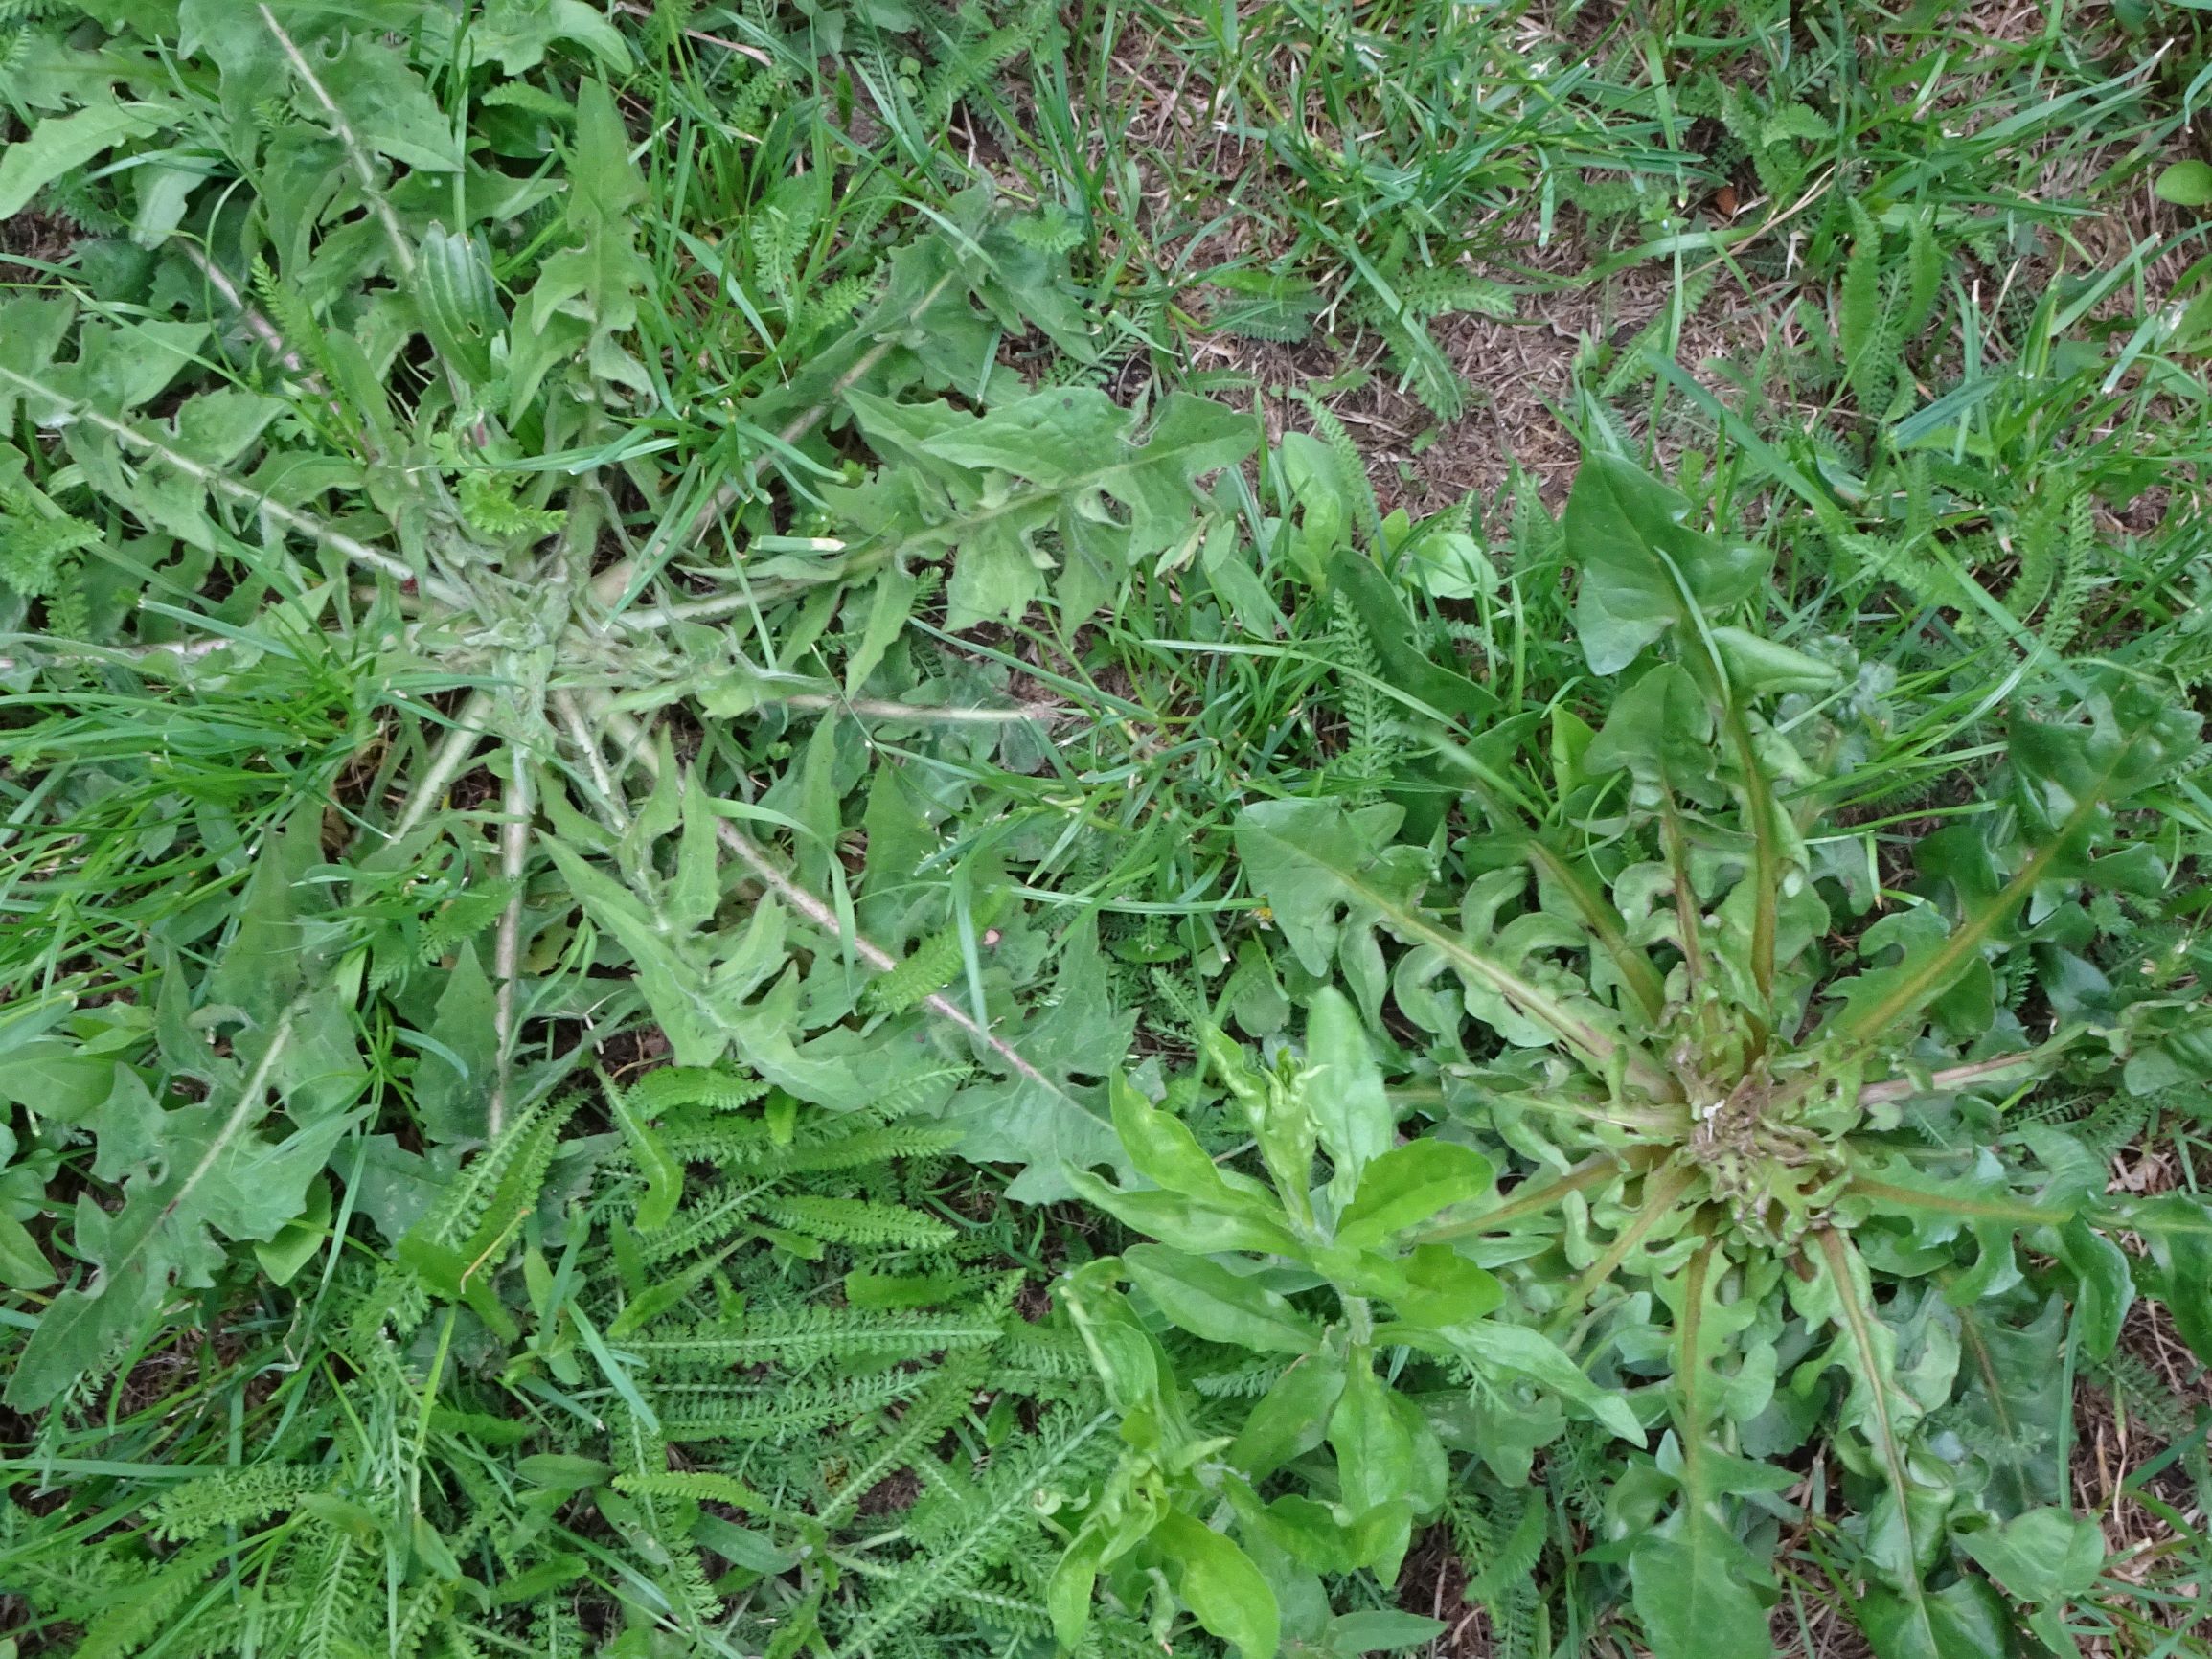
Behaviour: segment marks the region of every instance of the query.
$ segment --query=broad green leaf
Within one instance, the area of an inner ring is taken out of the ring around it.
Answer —
[[[1992,1528],[1957,1532],[1958,1544],[2011,1596],[2019,1601],[2053,1602],[2084,1596],[2096,1585],[2107,1555],[2102,1530],[2094,1521],[2054,1507],[2025,1512]]]
[[[327,1178],[319,1175],[308,1182],[304,1212],[285,1223],[269,1240],[255,1243],[252,1251],[263,1273],[276,1284],[286,1285],[328,1242],[333,1207],[331,1185]]]
[[[1174,1323],[1195,1335],[1265,1352],[1310,1353],[1318,1349],[1322,1331],[1282,1296],[1204,1258],[1153,1243],[1124,1250],[1123,1260],[1131,1279]]]
[[[1646,1442],[1643,1427],[1622,1396],[1597,1386],[1556,1343],[1536,1330],[1495,1320],[1487,1320],[1451,1329],[1445,1333],[1454,1348],[1479,1368],[1510,1377],[1524,1378],[1553,1393],[1568,1404],[1577,1406],[1623,1439],[1640,1446]]]
[[[1340,1614],[1331,1621],[1323,1638],[1334,1651],[1346,1654],[1392,1650],[1422,1646],[1446,1633],[1450,1627],[1443,1621],[1396,1609],[1375,1609]]]
[[[1392,1389],[1375,1375],[1371,1352],[1357,1347],[1348,1357],[1343,1389],[1329,1421],[1328,1439],[1335,1453],[1343,1502],[1356,1512],[1404,1495],[1413,1478],[1413,1441],[1392,1404]]]
[[[331,1113],[276,1142],[258,1132],[269,1114],[268,1088],[290,1037],[291,1015],[277,1021],[256,1069],[228,1104],[211,1102],[161,1111],[148,1101],[137,1102],[126,1130],[136,1143],[145,1137],[149,1110],[159,1140],[157,1159],[126,1179],[121,1210],[110,1213],[83,1193],[76,1210],[75,1247],[93,1271],[88,1281],[59,1293],[46,1308],[6,1388],[5,1401],[18,1411],[43,1409],[77,1380],[96,1374],[121,1346],[140,1336],[174,1286],[193,1288],[212,1284],[227,1258],[217,1236],[239,1241],[267,1240],[303,1211],[309,1182],[351,1122],[345,1114]]]
[[[1268,1177],[1282,1205],[1304,1225],[1311,1225],[1311,1176],[1321,1136],[1306,1085],[1311,1068],[1302,1069],[1294,1080],[1286,1080],[1281,1068],[1264,1071],[1250,1063],[1242,1048],[1216,1027],[1206,1026],[1199,1033],[1202,1052],[1232,1097],[1242,1104]]]
[[[1436,1330],[1462,1328],[1494,1312],[1503,1304],[1504,1290],[1494,1276],[1448,1243],[1434,1242],[1418,1245],[1402,1265],[1409,1289],[1393,1288],[1388,1294],[1401,1319]]]
[[[2063,1500],[2067,1481],[2058,1438],[2047,1430],[2067,1409],[2071,1379],[2050,1358],[2066,1345],[2064,1299],[2053,1293],[2031,1319],[2006,1313],[2006,1298],[1977,1303],[1956,1309],[1962,1353],[1957,1391],[1947,1415],[1973,1436],[1988,1473],[1980,1505],[1999,1518]]]
[[[2191,158],[2170,164],[2160,171],[2154,184],[2155,193],[2162,199],[2179,206],[2199,208],[2212,205],[2212,163]]]
[[[2073,1220],[2058,1232],[2056,1255],[2075,1273],[2075,1322],[2082,1352],[2087,1359],[2099,1362],[2109,1358],[2115,1348],[2122,1325],[2137,1291],[2126,1251],[2084,1220]]]
[[[1391,843],[1403,815],[1398,807],[1384,805],[1349,810],[1337,801],[1280,801],[1248,807],[1238,816],[1234,833],[1246,878],[1266,899],[1289,946],[1310,973],[1328,976],[1348,935],[1357,938],[1386,913],[1408,912],[1430,871],[1422,850]]]
[[[1111,1404],[1126,1415],[1142,1414],[1155,1425],[1172,1411],[1172,1372],[1162,1347],[1139,1320],[1126,1295],[1118,1287],[1123,1265],[1116,1257],[1099,1258],[1060,1277],[1053,1292],[1082,1337]]]
[[[1815,693],[1833,689],[1841,678],[1837,670],[1828,663],[1739,627],[1721,625],[1710,630],[1731,688],[1740,699],[1776,693]]]
[[[1285,535],[1287,549],[1300,573],[1317,590],[1326,588],[1330,562],[1346,545],[1351,534],[1355,491],[1363,481],[1350,481],[1334,451],[1313,435],[1290,430],[1280,438],[1270,461],[1281,491],[1287,491]]]
[[[742,1009],[731,1021],[732,1037],[746,1066],[794,1098],[838,1111],[862,1110],[907,1088],[919,1091],[914,1102],[934,1109],[946,1110],[963,1073],[932,1058],[919,1044],[896,1042],[837,1024],[804,1041],[792,1040],[807,1028],[801,971],[792,963],[764,995]],[[718,1007],[727,1002],[713,980],[707,988]]]
[[[27,403],[33,420],[50,419],[53,401],[35,390],[51,383],[51,362],[76,318],[76,306],[71,298],[24,295],[0,303],[0,424],[12,430],[19,402]]]
[[[1499,579],[1494,565],[1474,536],[1459,532],[1438,530],[1419,534],[1405,551],[1401,570],[1418,589],[1438,600],[1471,600],[1496,592]]]
[[[1345,1365],[1328,1354],[1315,1354],[1294,1361],[1253,1409],[1226,1455],[1228,1462],[1255,1482],[1262,1481],[1287,1462],[1321,1445],[1345,1382]]]
[[[1915,1599],[1902,1596],[1879,1584],[1868,1584],[1858,1605],[1859,1622],[1879,1659],[2003,1659],[2015,1651],[2010,1620],[2000,1600],[1984,1580],[1968,1575],[1941,1590]]]
[[[1282,1223],[1244,1210],[1228,1210],[1173,1192],[1117,1188],[1070,1163],[1062,1169],[1068,1191],[1137,1231],[1197,1256],[1240,1250],[1295,1257],[1301,1253],[1298,1241]]]
[[[706,787],[694,770],[687,778],[681,800],[681,825],[675,873],[668,890],[668,914],[673,925],[687,932],[704,929],[713,921],[724,894],[718,866],[716,818]]]
[[[1582,757],[1581,770],[1594,778],[1627,769],[1643,798],[1655,802],[1667,794],[1712,807],[1726,798],[1717,775],[1713,743],[1714,721],[1709,704],[1688,673],[1675,663],[1661,663],[1645,673],[1616,698],[1601,731]]]
[[[1387,1328],[1395,1341],[1411,1339],[1416,1332],[1449,1340],[1456,1329],[1485,1318],[1501,1305],[1504,1291],[1493,1275],[1446,1242],[1420,1244],[1408,1257],[1397,1258],[1339,1246],[1315,1252],[1312,1260],[1342,1289],[1391,1303],[1399,1321]]]
[[[1054,1635],[1062,1650],[1076,1650],[1088,1625],[1098,1574],[1109,1540],[1105,1529],[1095,1519],[1086,1523],[1055,1566],[1046,1587],[1045,1602]]]
[[[2008,732],[2007,758],[2013,772],[2013,796],[2041,848],[2058,849],[2064,874],[2074,875],[2080,857],[2112,839],[2114,808],[2168,779],[2177,763],[2194,753],[2202,721],[2193,711],[2131,679],[2114,675],[2098,682],[2085,703],[2068,718],[2016,717]]]
[[[57,397],[109,417],[123,416],[153,400],[189,369],[207,339],[205,325],[153,319],[114,326],[85,322],[80,326],[78,361],[50,369],[47,383]],[[111,450],[86,443],[85,458],[104,474],[109,470]],[[147,446],[158,455],[164,451],[158,442],[148,438]]]
[[[18,1219],[0,1211],[0,1284],[18,1290],[39,1290],[56,1282],[57,1274],[34,1238]]]
[[[417,314],[441,362],[473,385],[483,385],[492,377],[492,344],[505,336],[508,319],[494,285],[489,250],[479,238],[448,234],[442,225],[433,224],[420,241],[415,287]]]
[[[1152,1107],[1118,1071],[1108,1085],[1114,1127],[1132,1167],[1158,1186],[1230,1213],[1248,1214],[1277,1221],[1284,1220],[1279,1203],[1263,1184],[1237,1171],[1221,1170],[1200,1147],[1188,1125],[1174,1114]]]
[[[1248,881],[1266,898],[1302,964],[1314,974],[1328,973],[1333,957],[1381,924],[1406,943],[1429,946],[1471,985],[1494,994],[1601,1072],[1622,1045],[1595,1021],[1602,1010],[1564,999],[1490,957],[1422,915],[1413,902],[1428,872],[1421,850],[1388,844],[1402,814],[1390,806],[1348,811],[1337,800],[1263,802],[1239,813],[1234,833]],[[1671,1082],[1646,1056],[1630,1055],[1626,1063],[1629,1077],[1662,1098],[1673,1091]]]
[[[1415,1439],[1400,1410],[1394,1391],[1375,1374],[1370,1351],[1356,1346],[1347,1358],[1344,1388],[1329,1421],[1328,1440],[1335,1454],[1341,1502],[1358,1516],[1382,1509],[1389,1519],[1375,1540],[1376,1553],[1358,1564],[1373,1566],[1382,1582],[1394,1582],[1409,1540],[1417,1472]]]
[[[33,124],[27,136],[6,147],[0,157],[0,219],[20,213],[42,188],[118,145],[151,134],[175,117],[164,105],[149,103],[117,104],[110,96],[63,116],[47,116]]]
[[[1243,1536],[1259,1556],[1265,1569],[1273,1551],[1287,1555],[1300,1566],[1315,1574],[1347,1574],[1357,1572],[1373,1555],[1380,1531],[1361,1517],[1344,1522],[1337,1509],[1294,1492],[1283,1494],[1263,1505],[1244,1481],[1232,1478],[1225,1484]],[[1280,1587],[1284,1576],[1278,1571],[1269,1575]]]
[[[146,522],[174,534],[189,545],[212,553],[224,546],[224,534],[208,511],[207,475],[243,469],[237,463],[286,406],[282,400],[224,387],[187,399],[170,422],[149,422],[139,429],[148,438],[153,465],[141,468],[117,494]],[[158,354],[148,352],[148,363],[159,364]]]
[[[1216,1637],[1235,1645],[1242,1659],[1273,1659],[1279,1643],[1280,1616],[1274,1593],[1250,1558],[1231,1540],[1180,1511],[1171,1511],[1161,1519],[1152,1537],[1168,1565],[1170,1578],[1200,1625]]]
[[[1358,1249],[1380,1244],[1396,1233],[1428,1222],[1448,1207],[1475,1199],[1490,1190],[1495,1172],[1490,1161],[1472,1148],[1457,1143],[1427,1138],[1394,1148],[1372,1161],[1362,1174],[1351,1204],[1340,1215],[1335,1231],[1336,1242]]]
[[[413,1077],[415,1107],[427,1137],[439,1143],[481,1140],[485,1135],[490,1096],[498,1061],[495,991],[480,966],[473,942],[463,941],[455,953],[455,962],[438,1000],[436,1015]]]
[[[11,1101],[61,1124],[80,1124],[107,1099],[114,1083],[114,1057],[83,1053],[77,1042],[56,1037],[33,1039],[0,1058],[0,1100]]]
[[[2177,1191],[2130,1207],[2123,1225],[2143,1237],[2157,1271],[2157,1286],[2177,1331],[2200,1359],[2212,1364],[2212,1206]]]
[[[1649,1019],[1658,1020],[1668,1002],[1664,981],[1650,955],[1628,940],[1626,920],[1612,902],[1590,857],[1570,853],[1540,834],[1525,834],[1511,838],[1539,880],[1539,889],[1560,893],[1605,949],[1620,977]],[[1562,710],[1555,718],[1555,739],[1565,738],[1575,752],[1565,769],[1571,776],[1562,793],[1585,775],[1585,760],[1595,734]]]
[[[1396,1119],[1385,1093],[1381,1076],[1357,1011],[1343,994],[1329,985],[1315,993],[1309,1010],[1306,1068],[1295,1088],[1334,1168],[1330,1190],[1340,1204],[1350,1200],[1367,1165],[1389,1149],[1396,1139]]]
[[[1638,1539],[1629,1557],[1634,1606],[1654,1659],[1760,1659],[1772,1651],[1766,1612],[1738,1575],[1748,1555],[1711,1515],[1694,1513],[1683,1516],[1677,1536],[1651,1534]]]
[[[1713,622],[1758,591],[1770,564],[1770,555],[1747,545],[1723,542],[1687,525],[1691,505],[1680,494],[1623,458],[1596,451],[1585,455],[1562,518],[1565,537],[1581,575],[1575,611],[1578,635],[1592,672],[1616,674],[1673,625],[1694,630],[1703,622]]]

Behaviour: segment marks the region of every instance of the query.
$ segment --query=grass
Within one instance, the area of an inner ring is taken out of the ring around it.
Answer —
[[[1438,988],[1438,940],[1483,948],[1503,838],[1547,838],[1608,890],[1645,847],[1627,792],[1583,764],[1622,696],[1587,649],[1592,537],[1565,501],[1588,456],[1623,455],[1679,489],[1691,523],[1772,555],[1756,591],[1710,608],[1798,661],[1760,714],[1803,880],[1836,917],[1802,1021],[1880,917],[1975,923],[1924,847],[1964,825],[2005,875],[2038,844],[2017,717],[2061,724],[2123,682],[2183,715],[2205,709],[2205,222],[2158,183],[2198,151],[2212,53],[2194,5],[695,5],[174,9],[0,0],[0,834],[1,1648],[15,1653],[840,1653],[1261,1648],[1263,1601],[1288,1651],[1679,1652],[1636,1549],[1711,1547],[1784,1651],[2205,1653],[2207,1264],[2175,1216],[2212,1174],[2198,979],[2211,803],[2193,739],[2099,822],[2104,853],[1992,931],[1974,1030],[1904,1020],[1883,1147],[2015,1208],[2072,1181],[2138,1222],[2105,1290],[2057,1231],[1990,1239],[1882,1233],[1865,1318],[1891,1358],[1713,1432],[1789,1481],[1709,1497],[1555,1386],[1375,1336],[1380,1392],[1422,1418],[1445,1482],[1400,1539],[1300,1557],[1237,1502],[1338,1505],[1370,1475],[1308,1444],[1238,1493],[1223,1461],[1286,1352],[1183,1328],[1156,1276],[1129,1306],[1166,1384],[1132,1382],[1110,1263],[1165,1260],[1069,1168],[1153,1170],[1106,1088],[1125,1074],[1230,1171],[1274,1173],[1284,1104],[1341,1004],[1399,1126],[1541,1187],[1581,1144],[1500,1104],[1561,1084],[1568,1061]],[[1806,1359],[1821,1315],[1778,1310],[1767,1358],[1669,1360],[1652,1310],[1703,1295],[1613,1188],[1480,1261],[1529,1330],[1607,1250],[1645,1276],[1563,1338],[1599,1393],[1696,1447],[1698,1376]],[[1248,833],[1277,802],[1394,819],[1375,882],[1427,859],[1397,934],[1339,896],[1319,921],[1264,883]],[[1071,1627],[1063,1575],[1136,1490],[1213,1539],[1133,1531]],[[1331,1273],[1220,1245],[1276,1316],[1319,1321]],[[2095,1034],[1987,1093],[1910,1095],[1903,1079],[2030,1047]],[[1635,988],[1546,934],[1529,971],[1620,1016]],[[2002,1529],[2071,1506],[2102,1552],[2072,1578]],[[1501,906],[1527,939],[1570,912],[1552,875]],[[1341,1286],[1328,1353],[1366,1355],[1370,1296]],[[1888,1494],[1865,1399],[1902,1423]],[[1699,881],[1748,857],[1717,821]],[[1188,1416],[1190,1460],[1141,1463]]]

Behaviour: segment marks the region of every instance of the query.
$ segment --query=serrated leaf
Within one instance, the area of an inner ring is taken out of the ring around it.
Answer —
[[[1385,926],[1403,942],[1430,948],[1472,988],[1501,999],[1522,1017],[1600,1072],[1623,1045],[1601,1022],[1605,1011],[1585,999],[1567,1000],[1443,928],[1417,910],[1414,899],[1427,875],[1427,860],[1420,849],[1389,845],[1402,814],[1393,805],[1349,810],[1337,800],[1289,800],[1258,804],[1240,812],[1233,830],[1247,879],[1266,898],[1299,959],[1312,973],[1326,973],[1348,943],[1369,942],[1375,926]],[[1647,1056],[1627,1056],[1628,1076],[1663,1099],[1673,1085]]]
[[[273,1143],[258,1132],[269,1112],[267,1091],[289,1038],[293,1015],[280,1017],[256,1069],[232,1103],[186,1106],[158,1113],[159,1160],[125,1181],[122,1209],[110,1214],[86,1193],[80,1197],[75,1219],[75,1248],[93,1270],[87,1282],[61,1292],[49,1304],[6,1387],[5,1401],[17,1411],[42,1410],[79,1379],[96,1375],[120,1347],[141,1335],[173,1288],[211,1285],[227,1257],[220,1239],[269,1240],[304,1208],[308,1184],[352,1121],[334,1112]],[[128,1132],[144,1137],[147,1121],[138,1113]]]
[[[651,267],[637,251],[635,209],[646,197],[646,186],[629,156],[629,139],[605,83],[591,79],[579,88],[569,186],[563,206],[562,248],[545,261],[517,326],[527,319],[530,338],[517,340],[513,397],[528,397],[546,369],[582,343],[590,371],[600,378],[650,393],[652,376],[615,338],[636,328],[639,295],[651,284]]]
[[[1103,1090],[1077,1079],[1113,1077],[1126,1056],[1136,1017],[1114,1010],[1094,925],[1087,920],[1069,930],[1048,1008],[1008,1034],[1024,1065],[997,1080],[964,1090],[946,1114],[968,1129],[959,1150],[971,1160],[1025,1166],[1008,1189],[1008,1196],[1026,1203],[1048,1202],[1071,1193],[1067,1170],[1122,1164],[1119,1140],[1101,1107]]]
[[[119,145],[153,133],[173,117],[164,105],[143,102],[119,104],[109,97],[63,116],[48,116],[34,123],[27,136],[8,146],[0,155],[0,218],[11,217],[22,211],[42,188]]]
[[[627,40],[602,12],[579,0],[490,0],[471,30],[471,42],[486,59],[495,60],[506,77],[517,77],[540,65],[556,41],[570,40],[588,51],[610,75],[627,70],[633,61]]]
[[[1059,595],[1075,621],[1091,612],[1134,562],[1166,552],[1184,535],[1202,502],[1194,481],[1241,461],[1254,446],[1251,421],[1220,404],[1180,393],[1166,398],[1149,430],[1139,433],[1136,416],[1091,388],[1068,388],[1015,400],[978,417],[944,405],[911,405],[855,391],[849,399],[871,443],[914,457],[923,466],[853,489],[827,491],[833,504],[880,541],[886,563],[947,553],[953,557],[950,626],[1015,614],[1044,590],[1044,573],[1060,565]],[[1058,535],[1059,559],[1038,538],[1049,530]],[[1108,500],[1128,512],[1125,522],[1106,506]]]
[[[1664,1530],[1638,1538],[1629,1558],[1633,1599],[1655,1659],[1756,1659],[1770,1648],[1766,1613],[1748,1581],[1758,1565],[1731,1530],[1722,1500],[1731,1485],[1722,1471],[1730,1461],[1714,1443],[1722,1409],[1721,1383],[1713,1362],[1755,1313],[1750,1299],[1723,1307],[1714,1282],[1714,1252],[1702,1249],[1665,1287],[1676,1315],[1675,1415],[1678,1437],[1680,1503]],[[1789,1478],[1776,1469],[1775,1486]]]
[[[2018,718],[2010,734],[2009,757],[2014,776],[2014,795],[2033,848],[1998,891],[1968,908],[1959,923],[1941,939],[1907,949],[1898,964],[1836,983],[1830,989],[1844,1004],[1829,1029],[1848,1043],[1866,1044],[1896,1032],[1958,981],[2040,884],[2053,878],[2095,879],[2096,863],[2089,854],[2114,837],[2113,807],[2150,787],[2194,748],[2200,722],[2195,715],[2131,682],[2112,678],[2098,688],[2075,719]]]
[[[423,80],[396,52],[364,33],[351,34],[339,54],[311,64],[317,80],[336,105],[345,128],[361,147],[420,171],[458,172],[464,162],[454,140],[451,124],[438,106]],[[318,102],[301,101],[310,119],[327,114]]]

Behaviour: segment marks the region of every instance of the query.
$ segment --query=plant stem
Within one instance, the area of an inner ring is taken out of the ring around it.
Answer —
[[[496,1070],[488,1108],[487,1137],[495,1140],[504,1125],[515,1039],[514,1020],[519,970],[524,893],[522,885],[531,840],[533,804],[530,769],[519,745],[509,749],[509,771],[502,789],[501,875],[513,889],[500,918],[495,944],[494,974],[497,983],[495,1011]]]

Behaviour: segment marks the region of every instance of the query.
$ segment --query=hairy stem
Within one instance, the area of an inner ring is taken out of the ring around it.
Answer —
[[[416,781],[406,805],[388,838],[398,841],[412,832],[438,804],[456,778],[461,775],[486,731],[491,693],[480,690],[469,694],[420,779]]]
[[[488,1110],[487,1136],[495,1140],[504,1125],[515,1041],[515,1010],[519,972],[524,898],[522,884],[531,839],[533,806],[529,766],[519,745],[509,750],[509,773],[502,785],[501,875],[513,889],[501,916],[496,936],[494,972],[497,987],[495,1010],[496,1070]]]

